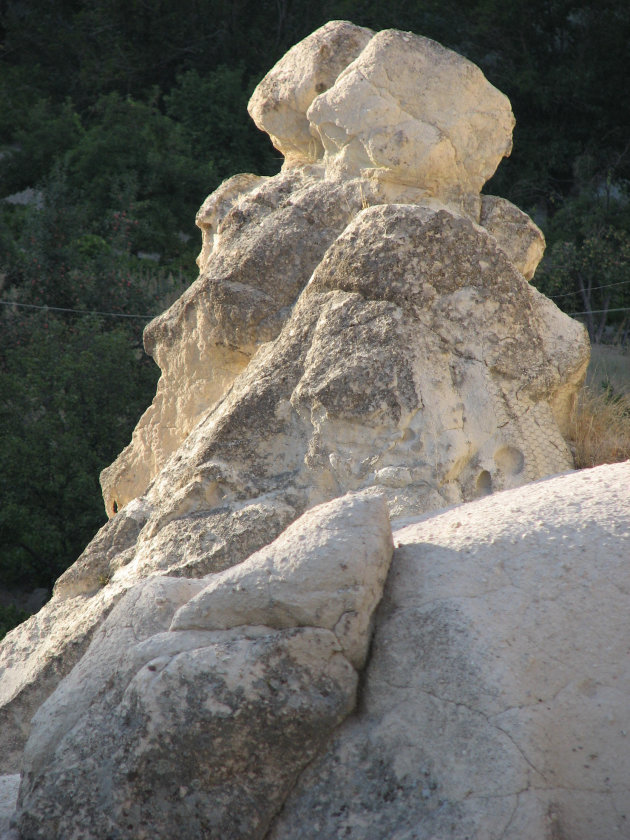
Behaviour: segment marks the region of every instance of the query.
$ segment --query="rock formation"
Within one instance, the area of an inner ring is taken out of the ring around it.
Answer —
[[[262,837],[298,775],[323,746],[331,732],[355,706],[358,668],[363,667],[370,637],[372,613],[381,596],[393,548],[386,506],[379,496],[345,496],[306,514],[276,541],[233,568],[203,580],[155,576],[131,589],[109,615],[80,663],[36,714],[24,762],[24,779],[20,796],[22,836],[101,838],[108,836],[142,838],[205,837]]]
[[[156,394],[127,447],[101,477],[109,521],[58,582],[51,602],[0,644],[0,773],[22,773],[18,837],[169,837],[186,825],[192,837],[236,838],[314,836],[390,837],[400,808],[416,793],[406,838],[422,825],[452,839],[509,826],[498,811],[517,814],[525,799],[537,815],[552,787],[548,769],[527,775],[529,764],[488,725],[487,751],[459,763],[481,779],[468,798],[455,767],[438,761],[438,726],[462,739],[456,718],[489,719],[501,704],[475,706],[471,692],[501,693],[499,678],[487,668],[459,697],[448,664],[422,658],[435,629],[438,649],[461,631],[452,615],[425,616],[418,605],[457,595],[424,596],[417,567],[405,580],[411,606],[395,593],[401,550],[380,616],[359,711],[338,728],[355,706],[358,672],[365,664],[374,610],[381,594],[392,546],[387,517],[416,517],[507,489],[519,499],[523,485],[573,466],[563,434],[590,355],[585,330],[529,285],[545,243],[533,221],[506,200],[479,193],[511,146],[513,119],[508,101],[467,61],[426,38],[394,31],[375,33],[345,22],[332,22],[292,49],[257,87],[249,111],[287,159],[278,176],[236,175],[207,198],[196,219],[202,231],[199,278],[171,308],[146,327],[145,344],[163,371]],[[352,733],[386,742],[379,766],[394,787],[380,819],[367,781],[365,809],[340,805],[351,778],[381,779]],[[417,730],[407,753],[396,748],[402,729],[382,712],[389,679],[400,696],[402,721],[418,710],[404,699],[422,684],[423,718],[435,733]],[[496,795],[492,757],[509,769],[487,822],[483,803]],[[503,655],[475,630],[466,657],[478,638],[488,662]],[[432,696],[454,708],[454,720],[431,711]],[[409,537],[423,563],[424,524]],[[470,510],[493,511],[506,503],[492,497]],[[300,828],[310,798],[320,816]],[[404,775],[420,755],[423,777]],[[327,777],[338,787],[327,801],[321,790]],[[510,680],[521,663],[504,656]],[[383,641],[400,628],[400,645]],[[477,566],[466,567],[471,592]],[[475,627],[472,612],[460,627]],[[400,667],[400,686],[390,674]]]
[[[455,508],[394,531],[395,552],[379,616],[359,711],[340,726],[323,754],[304,771],[268,837],[272,840],[342,838],[369,840],[425,838],[528,840],[610,840],[630,835],[630,727],[627,594],[630,588],[630,462],[556,477]]]

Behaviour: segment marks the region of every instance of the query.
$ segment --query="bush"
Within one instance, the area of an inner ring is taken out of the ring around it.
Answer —
[[[4,344],[0,369],[0,486],[0,577],[5,587],[51,588],[54,581],[76,558],[106,518],[97,477],[129,441],[133,427],[153,396],[158,372],[156,366],[141,352],[124,326],[106,330],[97,319],[62,320],[44,312],[32,315],[5,315],[2,336]]]
[[[11,604],[6,606],[0,605],[0,640],[11,630],[29,617],[29,613]]]
[[[576,468],[580,469],[593,467],[598,465],[618,462],[630,459],[630,395],[618,393],[606,382],[603,387],[598,391],[589,386],[585,386],[580,393],[571,418],[571,423],[568,438],[574,454]]]

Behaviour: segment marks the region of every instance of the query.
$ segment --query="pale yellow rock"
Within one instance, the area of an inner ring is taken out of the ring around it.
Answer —
[[[340,20],[325,25],[292,49],[259,84],[250,101],[249,112],[287,157],[287,173],[268,180],[248,173],[232,177],[207,198],[196,219],[202,231],[202,250],[197,261],[202,275],[171,309],[151,323],[145,331],[145,347],[162,369],[156,397],[134,431],[131,445],[100,475],[106,509],[110,517],[143,492],[205,413],[217,404],[261,344],[276,337],[298,295],[327,249],[362,206],[394,203],[421,204],[433,210],[444,208],[486,225],[519,270],[530,277],[545,245],[532,222],[507,202],[486,200],[482,214],[479,191],[511,148],[513,117],[507,98],[488,83],[478,67],[429,39],[392,30],[377,34]],[[317,158],[321,166],[306,165]]]
[[[482,185],[491,177],[502,158],[511,152],[514,119],[508,99],[488,82],[477,67],[457,54],[426,38],[393,30],[386,30],[375,35],[354,62],[347,67],[330,89],[316,98],[306,113],[325,150],[325,163],[329,169],[363,173],[420,187],[449,204],[473,213]]]
[[[374,34],[371,30],[343,21],[332,21],[323,26],[291,49],[260,82],[251,98],[248,108],[250,115],[258,127],[269,134],[274,145],[286,158],[289,164],[315,161],[323,156],[323,149],[317,135],[313,133],[306,117],[307,110],[314,99],[333,85],[337,77],[356,57]]]
[[[527,283],[535,230],[507,203],[482,218],[479,188],[508,149],[512,118],[507,103],[470,64],[423,38],[392,32],[377,36],[341,23],[315,36],[302,63],[299,44],[289,65],[307,68],[299,106],[276,99],[272,82],[258,106],[289,125],[297,113],[319,114],[327,152],[314,164],[305,163],[303,141],[296,142],[294,159],[273,179],[242,175],[224,184],[205,204],[198,219],[205,237],[198,281],[145,331],[145,345],[163,370],[155,401],[140,422],[128,447],[102,477],[109,522],[55,586],[54,596],[44,609],[0,643],[0,756],[5,772],[15,772],[33,713],[80,656],[111,608],[130,589],[150,576],[199,577],[223,572],[268,545],[309,508],[355,490],[380,491],[392,515],[418,515],[572,468],[572,459],[562,433],[589,359],[585,330]],[[348,637],[365,625],[343,619],[331,629],[319,628],[317,638]],[[374,115],[367,111],[357,67],[363,67],[374,92]],[[320,58],[328,90],[316,96]],[[357,139],[345,134],[345,118],[359,126]],[[353,31],[350,53],[338,35]],[[319,604],[316,594],[303,593],[307,605]],[[364,107],[364,125],[358,124],[360,101]],[[441,90],[435,68],[445,71]]]
[[[481,210],[480,223],[497,241],[499,245],[506,253],[511,261],[527,280],[532,279],[545,250],[545,239],[541,231],[529,216],[505,199],[496,196],[484,195],[481,199]]]
[[[247,173],[232,176],[220,185],[204,202],[197,214],[195,222],[202,232],[202,249],[197,259],[197,265],[202,273],[205,269],[209,258],[217,242],[218,235],[217,230],[220,223],[227,214],[238,201],[240,197],[252,191],[264,181],[265,177]]]
[[[134,430],[132,441],[111,466],[102,471],[101,484],[107,513],[110,517],[143,492],[202,417],[222,397],[262,343],[275,339],[296,299],[327,248],[360,209],[367,194],[358,181],[346,180],[331,184],[324,181],[321,172],[296,170],[268,179],[247,175],[234,176],[208,197],[197,217],[204,234],[200,276],[172,307],[149,324],[144,333],[145,348],[161,369],[156,396]]]

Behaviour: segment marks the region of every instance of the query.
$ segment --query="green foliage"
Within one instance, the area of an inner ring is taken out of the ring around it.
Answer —
[[[0,605],[0,640],[13,628],[27,619],[30,615],[25,611],[11,604],[9,605]]]
[[[592,342],[598,343],[602,340],[605,326],[616,327],[623,332],[628,321],[626,307],[630,299],[630,233],[607,225],[576,241],[558,241],[553,244],[537,278],[537,286],[566,310],[583,318],[585,322]]]
[[[169,255],[177,255],[180,250],[180,240],[177,235],[185,226],[190,232],[196,210],[207,193],[209,183],[216,183],[212,161],[194,161],[187,138],[179,125],[161,113],[155,104],[137,101],[112,93],[98,99],[86,121],[86,128],[79,141],[64,157],[64,168],[69,190],[77,197],[85,225],[94,232],[117,211],[133,212],[137,229],[131,232],[131,250],[156,251]]]
[[[257,130],[247,114],[247,104],[254,85],[246,82],[244,66],[240,64],[236,69],[223,66],[201,76],[194,68],[177,77],[177,83],[165,97],[166,114],[180,125],[191,146],[193,156],[196,161],[211,160],[218,179],[223,180],[237,172],[275,173],[281,163],[278,152],[274,152],[266,137]]]
[[[141,225],[132,202],[127,203],[124,195],[119,196],[121,205],[127,204],[127,209],[107,211],[98,224],[92,223],[82,203],[80,191],[70,183],[64,169],[57,169],[43,185],[42,206],[14,207],[6,204],[3,213],[8,244],[1,269],[7,273],[9,283],[22,303],[117,313],[145,315],[155,314],[176,289],[184,289],[178,268],[158,267],[137,258],[132,251],[147,242],[139,231]]]
[[[5,194],[16,192],[35,185],[47,176],[54,164],[62,158],[64,153],[73,148],[84,137],[81,121],[70,100],[66,99],[61,104],[42,98],[33,103],[20,114],[10,137],[12,148],[0,162],[0,178],[3,184]]]
[[[75,559],[105,518],[98,485],[98,474],[128,441],[131,431],[156,385],[156,368],[134,348],[127,330],[121,326],[104,332],[103,324],[93,319],[64,320],[42,313],[36,315],[5,317],[3,365],[0,370],[0,486],[0,578],[5,586],[51,586],[56,577]]]

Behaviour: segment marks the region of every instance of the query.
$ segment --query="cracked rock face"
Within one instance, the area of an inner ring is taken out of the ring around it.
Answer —
[[[275,542],[223,573],[199,580],[155,576],[131,589],[108,616],[82,660],[37,713],[25,756],[19,804],[20,837],[98,838],[172,838],[176,836],[255,840],[263,837],[298,774],[321,749],[331,732],[354,707],[358,675],[367,655],[373,611],[380,600],[393,549],[386,505],[380,496],[365,494],[344,497],[308,512]]]

